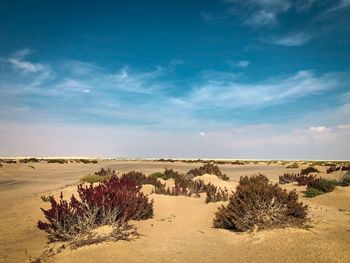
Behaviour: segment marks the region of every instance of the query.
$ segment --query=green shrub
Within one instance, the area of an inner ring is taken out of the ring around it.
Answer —
[[[299,168],[299,167],[298,163],[295,162],[291,164],[286,167],[286,168],[291,169],[295,169]]]
[[[266,176],[262,175],[249,176],[241,177],[236,192],[229,197],[229,205],[223,206],[215,213],[215,217],[213,223],[214,227],[228,229],[236,231],[245,231],[253,229],[256,225],[259,229],[272,228],[291,225],[299,225],[305,222],[307,213],[307,207],[298,202],[298,196],[295,190],[288,193],[287,190],[282,189],[278,184],[271,184]]]
[[[347,187],[345,186],[350,186],[350,176],[344,176],[341,181],[340,184],[340,186]]]
[[[165,176],[164,173],[160,172],[155,172],[149,175],[149,177],[153,178],[157,178],[158,179],[159,178],[164,179]]]
[[[90,174],[88,175],[87,175],[83,177],[82,177],[80,181],[83,183],[100,183],[105,181],[109,179],[111,177],[107,175],[108,176],[99,176],[95,174]]]
[[[319,173],[319,170],[311,166],[308,167],[304,169],[302,169],[300,174],[303,175],[308,175],[310,173]]]
[[[318,189],[314,188],[309,188],[304,192],[305,196],[305,197],[310,198],[323,194],[324,192]]]
[[[335,187],[340,183],[335,180],[329,180],[321,178],[320,178],[313,181],[308,184],[307,183],[307,188],[313,188],[321,191],[325,193],[334,191]]]

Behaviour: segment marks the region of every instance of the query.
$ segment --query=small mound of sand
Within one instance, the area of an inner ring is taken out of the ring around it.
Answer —
[[[203,175],[194,177],[194,180],[203,180],[205,184],[206,184],[210,183],[218,187],[225,188],[226,188],[229,190],[234,190],[238,184],[234,182],[232,182],[224,181],[220,179],[215,175],[209,174],[205,174]]]

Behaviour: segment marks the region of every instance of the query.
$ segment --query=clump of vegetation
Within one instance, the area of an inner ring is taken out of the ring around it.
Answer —
[[[50,237],[55,240],[71,240],[80,235],[86,234],[97,227],[105,225],[125,225],[130,219],[139,220],[150,218],[153,216],[153,201],[149,202],[148,197],[140,191],[140,186],[129,180],[122,180],[114,175],[111,179],[96,186],[91,185],[89,186],[78,185],[78,191],[79,199],[73,195],[69,201],[64,200],[61,192],[58,202],[50,195],[51,208],[47,210],[41,209],[43,212],[48,222],[38,221],[38,228],[50,234]]]
[[[112,176],[116,176],[117,175],[115,171],[110,169],[111,168],[106,169],[102,168],[101,169],[93,174],[90,174],[85,176],[81,178],[81,182],[86,183],[100,183],[106,181],[108,181]]]
[[[138,185],[139,185],[149,184],[154,186],[157,188],[165,188],[165,184],[162,184],[158,179],[158,178],[151,176],[147,176],[140,172],[133,171],[129,171],[131,172],[125,173],[121,176],[121,180],[129,180],[133,182]]]
[[[28,167],[34,169],[36,169],[33,165],[29,165]]]
[[[164,173],[160,172],[155,172],[151,174],[150,173],[149,177],[158,178],[156,179],[160,178],[163,179],[164,177]]]
[[[314,179],[316,180],[311,181],[307,184],[307,188],[313,188],[321,191],[324,193],[332,192],[339,183],[335,180],[329,180],[321,178]]]
[[[40,197],[42,201],[47,203],[50,202],[51,198],[53,198],[53,196],[51,195],[47,196],[43,195]]]
[[[313,188],[308,188],[304,193],[305,197],[310,198],[323,194],[325,192],[320,191],[319,189]]]
[[[27,158],[25,159],[20,159],[19,162],[22,163],[28,163],[30,162],[35,163],[39,163],[37,162],[41,161],[36,158]]]
[[[92,159],[76,159],[75,162],[78,163],[91,164],[89,163],[95,164],[99,162],[95,159],[90,160]]]
[[[157,160],[159,162],[175,162],[175,160],[171,159],[165,159],[162,158]]]
[[[338,185],[342,186],[342,182],[339,182],[335,180],[329,180],[321,178],[314,178],[316,179],[310,181],[307,185],[307,190],[304,192],[305,196],[310,198],[322,194],[332,192]]]
[[[345,186],[350,186],[350,175],[345,175],[341,180],[339,184],[341,185],[339,186],[347,187]]]
[[[350,169],[350,165],[340,165],[338,166],[334,164],[332,165],[327,169],[327,173],[331,173],[337,171],[349,171]]]
[[[279,176],[279,183],[282,184],[286,184],[290,183],[297,182],[297,178],[299,177],[299,174],[293,173],[284,173],[284,174]]]
[[[228,192],[226,188],[224,189],[217,187],[210,183],[205,184],[203,180],[193,180],[189,177],[185,175],[181,175],[177,173],[173,174],[174,182],[175,186],[171,188],[165,188],[165,184],[155,185],[155,190],[154,188],[153,193],[167,195],[175,196],[179,196],[200,197],[200,193],[206,193],[207,197],[206,199],[206,203],[213,202],[224,201],[228,201]]]
[[[187,175],[193,177],[200,176],[204,174],[213,174],[217,176],[219,178],[226,181],[229,180],[229,177],[225,174],[222,173],[218,166],[212,163],[207,163],[202,166],[198,168],[191,169],[191,170],[187,172]]]
[[[63,164],[68,163],[68,160],[62,159],[49,159],[48,158],[47,163],[56,163]]]
[[[303,175],[307,175],[311,173],[319,173],[319,170],[314,167],[310,166],[304,169],[302,169],[300,174]]]
[[[304,186],[308,185],[314,181],[316,180],[316,176],[314,175],[299,175],[296,179],[297,182],[299,186]]]
[[[286,167],[286,168],[291,169],[295,169],[299,168],[299,167],[298,163],[295,162],[287,166]]]
[[[0,159],[0,163],[15,164],[17,163],[17,161],[13,159]]]
[[[216,213],[213,223],[214,227],[228,229],[236,231],[245,231],[253,229],[255,226],[261,229],[280,227],[291,225],[300,225],[305,222],[307,214],[307,207],[298,201],[298,196],[295,190],[288,193],[285,189],[284,191],[278,184],[270,184],[266,176],[260,174],[250,177],[246,176],[241,178],[238,186],[236,192],[231,195],[227,206],[222,206]]]
[[[205,203],[224,201],[228,201],[229,197],[229,194],[227,189],[226,188],[222,189],[222,188],[215,186],[210,183],[205,186],[206,199]]]

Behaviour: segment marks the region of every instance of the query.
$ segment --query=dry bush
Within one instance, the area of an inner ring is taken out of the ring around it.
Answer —
[[[245,231],[253,229],[256,225],[260,229],[272,228],[293,225],[299,225],[306,221],[307,207],[298,202],[298,196],[295,190],[288,193],[285,189],[284,191],[278,184],[274,184],[269,183],[267,177],[261,174],[249,177],[247,176],[241,178],[238,186],[236,192],[231,195],[227,206],[222,206],[216,213],[213,223],[214,227],[228,229],[236,231]]]
[[[98,226],[116,224],[122,225],[131,219],[138,220],[149,218],[153,216],[153,201],[149,202],[148,197],[143,194],[140,190],[140,186],[129,180],[122,180],[114,175],[111,179],[96,186],[91,185],[83,187],[82,184],[78,186],[79,201],[73,194],[69,202],[65,201],[62,194],[57,202],[52,196],[50,198],[51,208],[47,210],[41,209],[49,223],[39,221],[38,224],[39,229],[43,230],[50,234],[51,240],[70,240],[75,237],[87,233]]]
[[[191,170],[187,172],[187,175],[193,177],[200,176],[204,174],[213,174],[217,176],[219,178],[226,181],[229,180],[229,176],[228,178],[227,175],[222,173],[218,166],[212,163],[207,163],[202,166],[198,168],[191,169]]]
[[[284,174],[279,176],[279,183],[282,184],[286,184],[290,183],[297,182],[297,180],[299,176],[299,174],[291,173],[284,173]]]
[[[296,179],[297,182],[299,186],[304,186],[308,185],[317,179],[315,175],[299,175]]]
[[[228,201],[229,197],[229,193],[227,189],[226,188],[222,189],[222,188],[215,186],[210,183],[208,184],[207,184],[205,188],[206,198],[206,203],[224,201]]]
[[[162,184],[156,177],[152,176],[147,176],[140,172],[132,171],[131,171],[127,173],[124,173],[121,177],[122,180],[129,180],[139,185],[149,184],[154,186],[157,188],[165,188],[165,184]]]

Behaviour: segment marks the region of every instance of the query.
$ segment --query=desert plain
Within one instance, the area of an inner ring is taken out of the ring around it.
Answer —
[[[154,215],[151,219],[129,222],[136,227],[140,237],[128,241],[104,242],[75,249],[66,248],[48,260],[54,262],[203,262],[350,262],[350,187],[337,187],[333,192],[310,198],[304,198],[305,187],[294,184],[281,185],[288,190],[296,189],[299,194],[299,200],[309,207],[307,228],[290,227],[240,233],[212,227],[214,214],[224,202],[206,204],[204,195],[199,198],[180,196],[169,196],[151,193],[152,185],[145,185],[142,190],[154,201]],[[184,173],[192,168],[199,167],[200,163],[171,162],[144,160],[99,160],[97,164],[71,163],[60,164],[43,162],[31,163],[2,164],[0,168],[0,262],[27,262],[39,256],[49,247],[56,245],[48,242],[47,234],[37,228],[37,221],[45,219],[40,207],[48,208],[48,204],[43,202],[40,197],[44,195],[59,196],[60,192],[68,199],[72,194],[76,194],[76,187],[83,176],[93,173],[101,168],[111,168],[121,173],[133,170],[142,172],[146,175],[169,168]],[[253,162],[242,165],[228,164],[219,164],[220,170],[229,177],[229,181],[219,180],[215,175],[202,175],[203,180],[234,191],[241,176],[260,173],[266,175],[272,183],[278,183],[278,176],[286,172],[299,172],[301,168],[308,166],[307,162],[297,169],[287,169],[285,164],[278,162],[273,163],[263,162]],[[326,173],[326,166],[316,166],[320,171],[319,176],[329,179],[336,179],[342,177],[342,172]]]

